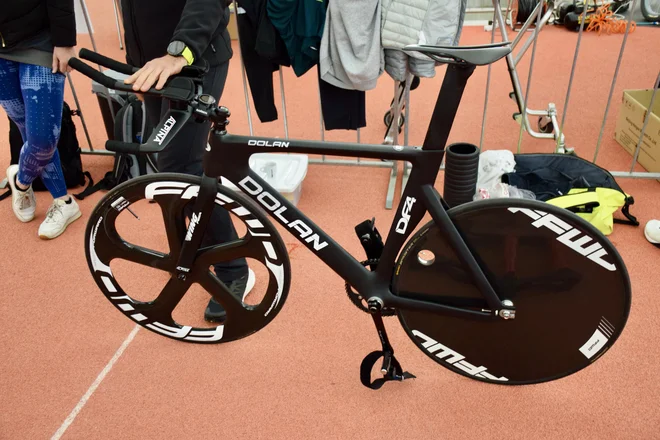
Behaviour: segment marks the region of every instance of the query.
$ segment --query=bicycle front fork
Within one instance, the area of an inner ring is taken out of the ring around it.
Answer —
[[[176,276],[178,280],[185,282],[194,262],[195,257],[200,246],[214,207],[218,180],[215,178],[203,175],[196,194],[188,192],[191,188],[186,191],[186,196],[191,198],[196,196],[185,237],[183,238],[182,247],[178,258],[176,270]]]

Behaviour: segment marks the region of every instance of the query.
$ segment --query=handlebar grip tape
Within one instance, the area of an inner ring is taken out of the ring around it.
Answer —
[[[70,67],[109,89],[119,90],[133,92],[132,86],[116,80],[105,75],[101,72],[93,68],[80,60],[76,58],[72,58],[68,61]],[[151,94],[156,94],[154,89],[150,89]]]
[[[130,143],[112,140],[107,140],[105,146],[106,150],[115,152],[119,153],[132,154],[139,154],[141,145],[137,143]]]
[[[105,86],[105,87],[114,89],[116,81],[93,68],[80,60],[76,58],[70,58],[69,63],[70,67],[89,77],[100,84]]]
[[[90,50],[84,48],[79,51],[79,57],[94,63],[123,74],[131,75],[139,70],[134,67],[127,64],[121,63],[115,60],[109,58]]]

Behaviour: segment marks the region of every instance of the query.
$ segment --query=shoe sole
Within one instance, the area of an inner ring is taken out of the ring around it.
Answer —
[[[27,223],[32,221],[32,219],[33,221],[35,217],[34,213],[31,217],[28,218],[25,218],[16,213],[16,211],[13,211],[15,215],[16,218],[23,223]]]
[[[242,300],[244,302],[246,297],[251,291],[254,287],[256,283],[256,276],[253,270],[249,268],[248,279],[246,284],[246,288]],[[207,316],[204,317],[206,322],[217,323],[223,323],[226,319],[226,313],[223,319],[208,318]]]
[[[225,322],[226,320],[226,315],[225,313],[224,318],[220,319],[216,318],[209,318],[205,316],[204,319],[206,322],[211,323],[216,323],[221,324]]]
[[[27,223],[31,221],[35,218],[35,214],[36,210],[28,217],[24,217],[17,212],[14,208],[14,203],[13,196],[17,191],[17,190],[13,182],[16,174],[10,175],[9,170],[10,172],[11,165],[7,170],[6,174],[7,176],[7,184],[10,188],[12,192],[12,210],[18,220],[24,223]]]
[[[253,270],[249,268],[248,281],[247,279],[246,287],[245,291],[243,295],[242,301],[245,302],[245,299],[254,287],[256,283],[256,276]]]
[[[70,224],[79,219],[82,215],[81,211],[79,210],[77,214],[73,217],[70,218],[64,226],[56,235],[52,236],[48,236],[40,234],[39,233],[39,238],[43,239],[44,240],[51,240],[58,237],[67,229]]]

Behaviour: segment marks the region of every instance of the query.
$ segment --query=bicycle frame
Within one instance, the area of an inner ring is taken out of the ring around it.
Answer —
[[[200,178],[175,174],[145,177],[117,188],[100,202],[88,223],[86,258],[97,284],[117,309],[145,328],[174,339],[198,343],[217,343],[238,340],[264,328],[277,316],[287,296],[291,274],[286,249],[266,214],[346,281],[350,300],[373,319],[382,349],[370,352],[360,364],[360,380],[367,388],[378,389],[388,380],[401,381],[415,376],[403,370],[390,343],[382,316],[397,314],[406,333],[428,357],[462,375],[490,383],[522,384],[543,382],[572,374],[594,362],[612,345],[625,324],[630,308],[630,285],[626,268],[613,245],[586,221],[550,204],[546,207],[568,223],[567,234],[584,232],[584,237],[550,250],[551,266],[533,274],[527,270],[536,259],[537,247],[523,246],[510,254],[524,265],[501,265],[492,246],[503,246],[494,240],[479,241],[485,226],[494,219],[500,227],[494,230],[506,249],[509,237],[537,237],[536,244],[547,247],[562,237],[529,225],[526,217],[511,220],[507,210],[541,208],[538,202],[477,202],[451,211],[434,187],[449,136],[466,84],[476,65],[486,65],[509,54],[509,48],[499,44],[493,51],[473,47],[456,51],[440,46],[409,46],[448,66],[422,148],[280,139],[227,134],[229,111],[202,90],[203,71],[194,69],[175,77],[161,90],[148,92],[168,100],[170,107],[145,144],[108,141],[105,148],[121,153],[140,154],[162,151],[192,116],[198,122],[210,121],[212,128]],[[387,159],[412,164],[408,181],[383,245],[368,219],[355,227],[369,259],[362,264],[249,167],[251,154],[268,152],[311,154]],[[162,211],[170,252],[166,254],[134,246],[120,238],[115,226],[116,217],[134,201],[146,199],[157,201]],[[210,272],[210,265],[242,257],[253,258],[269,267],[267,297],[274,299],[254,308],[247,305]],[[170,278],[155,301],[134,301],[115,285],[109,265],[114,258],[126,259],[170,273]],[[176,323],[172,312],[195,281],[225,309],[225,316],[214,329],[205,329]],[[244,221],[248,231],[243,238],[201,247],[201,242],[218,203]],[[439,303],[449,294],[419,283],[450,283],[444,287],[461,291],[468,276],[473,285],[468,292],[471,301],[476,287],[484,302],[467,301]],[[606,272],[595,272],[591,265],[579,273],[566,269],[564,261],[573,261],[585,239],[595,242],[588,259],[601,265]],[[511,300],[500,300],[486,275],[503,279],[501,295],[525,291],[525,295],[512,295],[529,318],[509,325],[490,320],[516,318]],[[108,77],[74,58],[69,65],[110,88],[131,91],[131,87]],[[435,247],[439,244],[438,233],[455,254],[446,259],[453,270],[456,258],[464,271],[458,283],[455,274],[436,273],[447,255]],[[424,250],[439,252],[436,264],[417,276],[416,258],[424,265]],[[566,301],[571,309],[564,331],[552,331],[552,317],[565,312]],[[433,220],[432,233],[411,236],[428,211]],[[217,185],[221,177],[233,182],[244,195],[235,194]],[[96,55],[89,57],[128,72],[133,68]],[[383,378],[371,381],[372,368],[381,356]],[[602,250],[616,261],[605,266],[596,260]],[[549,313],[548,297],[537,293],[553,292],[559,299]],[[481,215],[476,223],[465,219],[495,208],[504,214]],[[185,215],[190,220],[184,235]],[[549,211],[544,219],[557,218]],[[460,319],[441,319],[448,314]],[[461,232],[474,247],[469,248]]]
[[[229,180],[281,225],[289,230],[298,240],[366,298],[379,298],[385,307],[441,313],[474,318],[495,318],[501,309],[514,309],[503,305],[450,218],[440,196],[434,186],[444,154],[444,148],[466,83],[475,67],[449,65],[431,121],[424,145],[421,149],[393,146],[278,139],[227,134],[224,126],[213,128],[204,158],[204,173],[193,211],[197,213],[198,221],[190,240],[184,242],[177,266],[185,268],[191,267],[215,202],[216,186],[220,176]],[[249,167],[249,157],[254,153],[274,152],[386,159],[411,162],[412,171],[389,231],[377,269],[373,272],[367,269],[326,233]],[[470,310],[396,296],[390,290],[391,277],[397,256],[406,241],[426,212],[430,214],[470,274],[491,310]]]

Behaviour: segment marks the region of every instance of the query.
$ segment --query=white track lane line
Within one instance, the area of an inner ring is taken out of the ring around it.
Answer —
[[[83,395],[78,403],[65,420],[56,432],[51,438],[51,440],[59,440],[72,423],[108,373],[112,369],[114,365],[134,338],[140,327],[138,324],[135,327],[123,342],[108,363],[100,373],[84,395]]]

